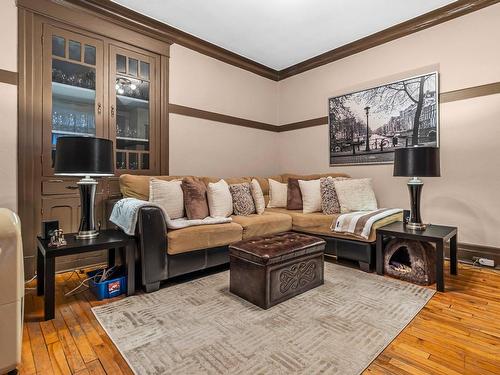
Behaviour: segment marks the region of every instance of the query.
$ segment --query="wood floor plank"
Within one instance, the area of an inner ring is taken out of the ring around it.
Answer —
[[[20,373],[26,374],[27,375],[31,375],[36,374],[35,364],[31,348],[29,335],[27,325],[26,323],[23,328],[22,350],[21,357],[21,364],[19,369]]]
[[[52,365],[50,359],[40,326],[39,322],[33,321],[35,322],[28,322],[27,326],[30,338],[31,352],[32,350],[36,371],[37,374],[49,374],[53,373]]]
[[[56,342],[49,344],[48,347],[49,356],[51,361],[53,370],[55,374],[67,375],[71,375],[71,371],[68,364],[66,357],[63,350],[62,345],[58,340]]]
[[[389,375],[412,374],[467,374],[500,375],[500,272],[460,265],[458,277],[450,275],[446,267],[446,293],[436,293],[414,319],[365,371],[365,374],[385,374]],[[21,374],[51,374],[55,373],[84,375],[97,374],[132,374],[131,370],[92,312],[91,307],[107,304],[124,296],[98,302],[89,291],[66,297],[65,292],[76,286],[85,275],[80,273],[56,275],[56,310],[55,319],[43,323],[43,297],[36,296],[34,290],[27,291],[25,302],[25,325],[23,333],[22,363],[19,369]]]

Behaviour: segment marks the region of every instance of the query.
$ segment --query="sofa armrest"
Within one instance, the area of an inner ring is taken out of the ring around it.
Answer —
[[[157,290],[159,287],[160,281],[168,278],[167,236],[167,230],[165,221],[163,216],[163,212],[158,208],[154,207],[142,207],[139,212],[138,222],[137,226],[139,251],[140,251],[142,274],[142,283],[145,287],[147,292]]]

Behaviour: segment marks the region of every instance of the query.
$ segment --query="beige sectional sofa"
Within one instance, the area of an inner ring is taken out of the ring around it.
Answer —
[[[267,208],[262,215],[237,216],[233,215],[231,223],[195,226],[170,231],[159,223],[160,214],[149,208],[140,214],[137,234],[143,265],[143,282],[147,290],[155,290],[159,285],[159,281],[181,274],[227,262],[227,246],[233,242],[257,236],[273,234],[291,230],[320,236],[328,241],[327,253],[358,261],[362,269],[369,270],[374,260],[375,229],[388,222],[396,220],[393,216],[375,223],[369,239],[346,234],[334,233],[330,228],[337,215],[326,215],[320,212],[305,214],[298,210],[288,210],[284,208]],[[300,175],[286,173],[279,175],[264,177],[259,176],[223,178],[229,184],[249,182],[254,178],[260,183],[267,206],[269,199],[269,189],[268,178],[285,183],[291,178],[310,180],[328,176],[337,177],[349,177],[348,175],[339,173]],[[151,176],[124,175],[120,176],[120,187],[123,197],[130,197],[145,200],[149,200],[149,183]],[[220,177],[198,177],[206,184],[219,181]],[[179,179],[187,176],[155,176],[155,178],[165,180]],[[164,262],[163,272],[155,264]],[[154,259],[143,259],[151,256],[154,251]],[[153,222],[149,222],[152,216],[157,216]],[[152,227],[156,228],[153,235],[151,231]]]

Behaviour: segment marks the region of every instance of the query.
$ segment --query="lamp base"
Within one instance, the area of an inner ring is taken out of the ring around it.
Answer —
[[[80,191],[81,211],[81,216],[78,234],[76,236],[77,239],[91,239],[96,237],[99,235],[99,231],[96,227],[95,220],[95,202],[96,188],[98,184],[96,180],[86,176],[77,183]]]
[[[407,185],[408,187],[410,198],[410,217],[406,226],[408,228],[414,230],[422,231],[426,229],[426,224],[423,224],[420,213],[420,207],[421,195],[423,186],[423,182],[418,177],[414,177],[409,180]]]
[[[406,227],[409,229],[422,231],[426,229],[427,225],[427,224],[420,223],[416,223],[408,222],[407,224],[406,222]]]
[[[89,239],[97,237],[99,235],[99,231],[98,230],[94,230],[92,231],[79,231],[77,235],[75,235],[75,238],[78,239]]]

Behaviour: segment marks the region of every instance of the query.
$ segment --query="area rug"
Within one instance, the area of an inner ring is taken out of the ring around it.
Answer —
[[[396,280],[325,262],[325,284],[264,311],[229,292],[229,270],[165,288],[154,293],[138,295],[92,309],[94,314],[136,374],[340,374],[344,375],[361,373],[413,318],[434,294],[433,290]]]

